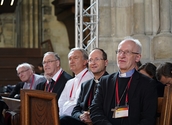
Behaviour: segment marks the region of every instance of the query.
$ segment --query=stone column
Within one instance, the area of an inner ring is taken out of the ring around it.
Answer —
[[[40,1],[36,0],[33,0],[33,29],[34,27],[33,34],[33,46],[34,48],[38,48],[39,43],[38,42],[38,25],[39,27],[38,23],[39,25],[38,19],[39,21],[38,17],[39,11],[39,6],[38,8],[39,4],[38,2]]]
[[[21,26],[21,37],[22,35],[21,43],[21,47],[23,47],[27,48],[28,46],[29,39],[27,39],[31,36],[28,35],[29,26],[28,15],[28,0],[24,0],[23,2],[22,0],[22,15],[21,19],[22,17],[21,21],[22,19],[21,23],[22,21]]]
[[[170,21],[170,0],[160,0],[160,24],[161,22],[160,29],[160,34],[159,34],[153,38],[153,45],[152,49],[154,50],[154,59],[158,61],[160,59],[166,61],[170,60],[171,57],[172,59],[172,48],[171,50],[172,46],[172,34],[170,32],[170,26],[171,28]]]
[[[144,8],[145,12],[144,10],[145,14],[144,13],[145,17],[145,29],[144,27],[145,31],[146,36],[147,35],[151,35],[152,33],[152,0],[145,0],[144,3]]]
[[[34,32],[33,25],[33,21],[34,23],[33,18],[33,0],[28,0],[29,9],[28,10],[28,17],[29,29],[28,33],[29,37],[28,39],[29,39],[28,43],[29,45],[28,46],[32,48],[33,46],[33,30]]]
[[[170,30],[170,0],[160,0],[160,11],[161,9],[160,13],[161,25],[161,32],[169,32]]]
[[[159,6],[159,0],[152,0],[152,18],[153,16],[152,20],[153,24],[152,22],[153,28],[153,35],[157,34],[157,33],[159,29],[160,23],[160,19],[159,21],[160,17],[159,15],[160,11],[160,6],[159,8],[160,4]]]
[[[132,29],[133,21],[133,9],[132,11],[133,5],[133,1],[131,0],[116,0],[116,16],[115,14],[116,18],[116,33],[117,37],[121,37],[130,36],[133,32],[133,27]]]
[[[143,0],[134,0],[134,5],[133,9],[134,15],[133,13],[134,17],[134,22],[133,20],[134,24],[133,23],[134,27],[134,32],[135,36],[137,34],[142,34],[143,36],[145,29],[144,31],[145,27],[144,29],[144,24],[145,20],[143,19],[145,19],[144,14],[144,4]]]
[[[22,34],[22,38],[21,43],[22,43],[21,47],[32,48],[38,48],[38,19],[38,0],[25,0],[23,1],[22,2],[22,12],[21,12],[22,14],[21,19],[22,21],[21,25],[21,29],[20,29]]]
[[[134,6],[133,10],[134,14],[133,13],[134,17],[134,19],[133,23],[134,21],[133,27],[134,25],[134,33],[133,37],[137,39],[141,42],[143,48],[142,55],[142,60],[148,60],[150,57],[150,39],[149,37],[145,35],[148,26],[146,26],[150,20],[151,21],[152,21],[149,17],[148,13],[151,13],[151,11],[148,7],[148,9],[144,9],[147,8],[147,4],[149,3],[148,0],[134,0]],[[151,27],[150,24],[151,24],[150,22],[149,27]]]

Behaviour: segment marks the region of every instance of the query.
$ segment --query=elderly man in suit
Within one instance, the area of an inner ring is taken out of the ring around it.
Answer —
[[[53,52],[46,52],[44,55],[42,63],[43,63],[44,73],[45,77],[47,78],[47,82],[39,84],[36,89],[41,90],[47,91],[48,92],[52,92],[57,94],[57,100],[58,100],[64,88],[67,81],[72,78],[72,76],[66,72],[61,68],[61,62],[60,57],[57,53]]]
[[[90,108],[90,116],[93,124],[96,125],[154,125],[156,120],[157,98],[157,93],[156,82],[152,79],[138,72],[135,68],[141,57],[141,44],[138,40],[131,38],[127,38],[119,43],[117,51],[116,50],[117,56],[117,64],[119,68],[119,71],[110,75],[102,77],[98,85],[98,87]]]
[[[43,75],[38,75],[34,73],[33,68],[33,66],[31,64],[27,63],[21,63],[23,64],[19,64],[16,68],[17,74],[21,81],[21,82],[18,83],[13,89],[9,96],[11,98],[21,99],[20,98],[20,89],[30,89],[35,90],[37,85],[38,85],[38,84],[43,82],[43,84],[46,80],[45,77],[41,76]]]

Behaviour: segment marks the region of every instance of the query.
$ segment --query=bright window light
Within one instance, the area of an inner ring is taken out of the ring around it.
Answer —
[[[1,4],[0,5],[3,5],[4,1],[5,0],[1,0]]]
[[[14,2],[14,0],[11,0],[11,1],[10,5],[13,6]]]

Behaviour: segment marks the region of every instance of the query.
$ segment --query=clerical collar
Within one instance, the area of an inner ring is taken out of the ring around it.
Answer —
[[[94,82],[96,83],[100,83],[99,82],[102,76],[108,75],[108,72],[106,70],[104,73],[100,78],[96,79],[94,77]]]
[[[95,83],[99,83],[99,80],[94,79]]]
[[[135,70],[136,69],[133,69],[125,73],[121,73],[119,70],[119,77],[131,77],[133,74]]]

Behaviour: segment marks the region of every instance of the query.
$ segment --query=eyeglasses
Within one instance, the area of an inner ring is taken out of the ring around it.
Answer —
[[[119,55],[123,54],[127,56],[128,56],[132,54],[140,54],[138,52],[134,52],[126,50],[127,51],[118,50],[117,49],[116,54],[121,54]]]
[[[42,62],[43,65],[52,63],[53,62],[58,61],[56,60],[48,60],[50,61],[46,61]]]
[[[101,61],[99,60],[105,60],[101,58],[96,58],[94,59],[89,59],[88,61],[89,63]]]
[[[30,69],[27,69],[22,71],[18,73],[17,72],[17,76],[18,76],[28,71]]]

